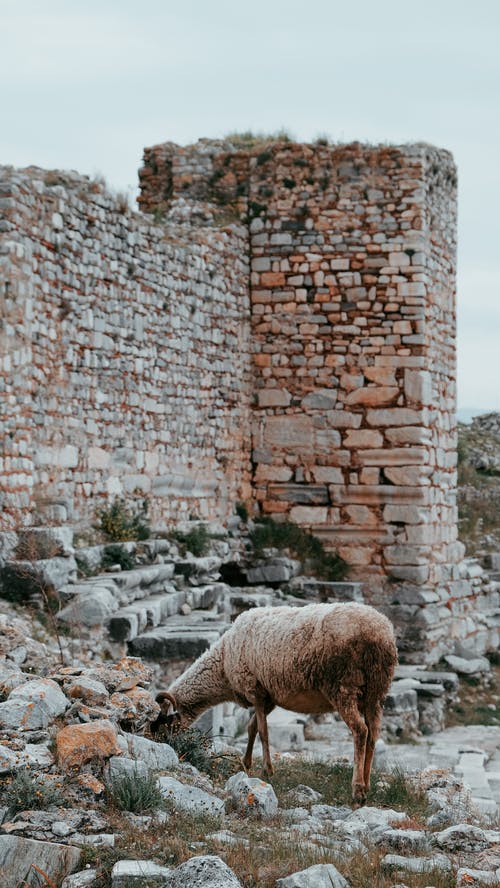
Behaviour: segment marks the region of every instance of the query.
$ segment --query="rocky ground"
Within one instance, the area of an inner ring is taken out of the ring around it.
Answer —
[[[474,418],[470,424],[458,424],[459,455],[459,493],[458,497],[460,538],[466,545],[468,554],[482,556],[500,550],[500,413],[489,413]]]
[[[4,888],[59,888],[155,886],[351,886],[431,886],[500,885],[500,717],[496,668],[484,657],[448,657],[439,670],[400,665],[386,703],[383,734],[378,746],[368,807],[353,811],[350,805],[351,740],[344,724],[332,716],[314,720],[278,710],[268,719],[276,773],[269,783],[244,775],[238,760],[245,742],[243,712],[232,706],[216,707],[201,726],[215,737],[213,743],[202,733],[152,738],[147,727],[158,711],[153,693],[218,637],[236,614],[247,607],[286,599],[300,606],[304,597],[361,600],[359,585],[302,579],[299,562],[278,552],[245,566],[240,544],[219,536],[208,541],[208,554],[192,555],[181,540],[159,539],[115,547],[112,554],[123,561],[102,572],[103,545],[75,549],[67,529],[51,530],[50,549],[58,539],[58,551],[47,551],[42,531],[4,543],[3,593],[29,589],[21,604],[0,599],[0,871]],[[60,603],[56,617],[47,590],[58,587]],[[480,713],[484,724],[468,725],[473,713]],[[13,564],[22,586],[11,585]]]

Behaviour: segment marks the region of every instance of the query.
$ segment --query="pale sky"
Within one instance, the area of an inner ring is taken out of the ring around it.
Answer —
[[[459,408],[500,409],[500,0],[420,0],[416,3],[387,0],[177,0],[0,0],[0,164],[69,169],[92,175],[103,174],[112,189],[135,193],[143,147],[168,140],[183,144],[236,131],[273,132],[283,127],[299,140],[308,141],[327,133],[333,140],[395,143],[426,141],[452,151],[459,170],[458,378]]]

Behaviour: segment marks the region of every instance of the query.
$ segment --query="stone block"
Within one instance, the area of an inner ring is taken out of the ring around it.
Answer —
[[[104,624],[107,620],[119,607],[118,601],[107,587],[95,584],[84,588],[80,593],[74,596],[70,603],[57,613],[58,620],[77,626],[81,624],[91,627]]]
[[[265,418],[263,436],[265,446],[278,447],[287,450],[312,450],[314,430],[311,418],[303,415],[287,415],[285,416],[269,416]]]
[[[378,428],[382,426],[409,426],[413,425],[418,426],[423,425],[423,414],[418,410],[400,407],[377,409],[371,409],[367,410],[366,418],[369,425]]]
[[[328,510],[326,507],[312,506],[300,506],[296,505],[290,511],[290,517],[292,521],[300,525],[313,527],[317,525],[325,524],[327,520]]]
[[[259,407],[265,408],[268,407],[288,407],[291,402],[291,394],[285,389],[273,389],[267,388],[259,390],[258,395],[258,401]]]
[[[312,505],[318,505],[329,504],[328,488],[324,485],[320,484],[290,484],[269,484],[268,489],[268,494],[270,498],[280,501],[281,500],[295,504]],[[337,469],[341,478],[342,480],[342,473]]]
[[[348,394],[345,401],[348,406],[359,405],[369,407],[380,407],[389,405],[395,403],[400,391],[398,387],[392,386],[368,386],[353,391]]]
[[[337,402],[337,392],[333,389],[316,389],[303,398],[301,404],[302,408],[306,410],[311,409],[330,410],[334,409]]]
[[[173,872],[171,868],[165,867],[149,860],[131,860],[123,859],[115,863],[112,869],[111,876],[111,888],[149,888],[150,885],[163,884],[161,885],[171,884],[170,877]]]
[[[32,840],[12,835],[0,835],[0,871],[2,878],[2,883],[5,888],[13,888],[23,883],[30,888],[35,888],[40,885],[40,877],[34,866],[38,867],[53,883],[62,881],[67,875],[76,869],[79,863],[81,854],[80,849],[70,845],[62,845],[57,843]]]
[[[276,881],[276,888],[349,888],[349,884],[332,863],[326,864],[316,864],[304,870],[296,872],[289,876]]]

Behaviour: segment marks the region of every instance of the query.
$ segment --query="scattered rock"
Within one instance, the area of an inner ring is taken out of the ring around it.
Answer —
[[[66,877],[62,883],[61,888],[91,888],[97,881],[97,876],[98,874],[96,869],[87,869]]]
[[[224,812],[224,804],[223,800],[194,786],[187,785],[171,777],[159,777],[158,784],[161,792],[164,798],[171,801],[175,806],[181,810],[196,814],[210,814],[216,816],[221,816]]]
[[[176,767],[179,763],[178,755],[172,747],[166,743],[151,740],[138,734],[133,734],[123,733],[127,746],[130,755],[142,761],[152,770],[168,770]]]
[[[111,875],[111,888],[148,888],[154,880],[163,886],[170,883],[166,881],[172,873],[171,869],[157,864],[152,861],[146,860],[129,860],[125,859],[117,862],[113,867]]]
[[[56,682],[42,678],[29,681],[12,690],[7,701],[0,704],[0,724],[25,730],[30,729],[45,728],[58,716],[65,712],[69,705],[69,702]]]
[[[232,803],[241,814],[265,818],[274,816],[278,809],[278,801],[272,785],[256,778],[248,777],[245,772],[239,772],[228,780],[225,786],[225,791],[229,793]]]
[[[287,877],[276,881],[276,888],[349,888],[349,884],[343,876],[341,875],[333,864],[319,864],[295,873]]]
[[[242,888],[242,884],[231,869],[217,856],[206,855],[194,857],[177,867],[165,883],[165,888]]]
[[[78,768],[94,759],[105,760],[112,756],[121,754],[121,750],[118,744],[116,730],[113,724],[107,720],[98,720],[87,724],[69,725],[59,731],[56,738],[57,752],[57,758],[60,766],[66,770]]]
[[[72,846],[58,844],[53,842],[42,842],[11,835],[0,835],[0,871],[4,888],[13,888],[21,883],[34,888],[40,885],[40,872],[54,882],[56,880],[60,881],[77,868],[80,858],[80,850]]]

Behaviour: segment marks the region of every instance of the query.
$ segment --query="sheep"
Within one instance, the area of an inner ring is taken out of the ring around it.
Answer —
[[[215,645],[205,652],[165,691],[156,696],[162,712],[150,728],[155,734],[162,725],[178,721],[181,728],[186,727],[209,707],[230,700],[246,708],[253,707],[254,711],[248,725],[248,744],[241,763],[248,773],[251,767],[254,742],[258,731],[263,750],[263,776],[270,777],[273,772],[270,754],[266,716],[277,706],[300,713],[315,714],[337,711],[352,733],[354,744],[354,765],[352,783],[352,800],[357,808],[366,802],[375,743],[379,733],[383,701],[389,689],[397,660],[397,652],[392,625],[387,618],[371,607],[355,603],[328,603],[293,607],[285,606],[256,608],[242,613]]]

